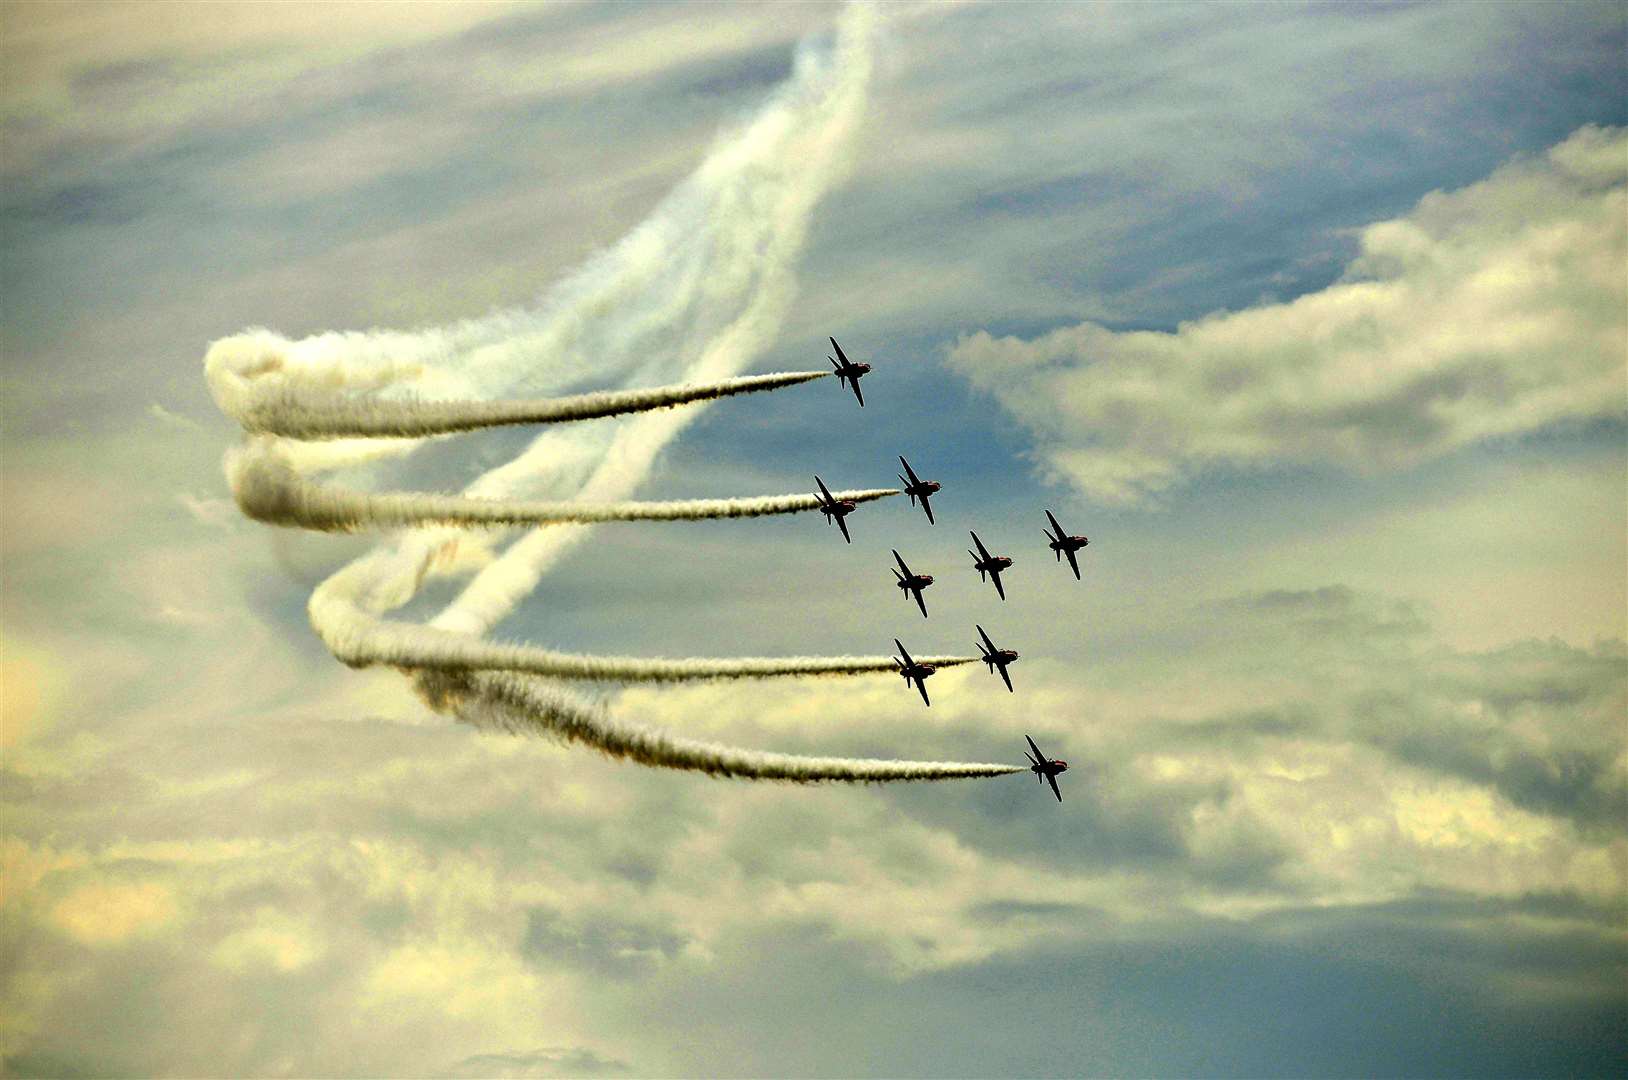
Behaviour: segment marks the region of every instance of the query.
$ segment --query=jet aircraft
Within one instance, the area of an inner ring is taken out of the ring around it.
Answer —
[[[1080,570],[1074,553],[1088,545],[1089,541],[1087,537],[1080,535],[1067,535],[1048,508],[1046,514],[1051,526],[1046,532],[1050,547],[1059,561],[1066,555],[1077,580],[1081,578]],[[1055,530],[1054,536],[1051,530]]]
[[[923,682],[936,671],[936,667],[929,663],[913,661],[909,654],[900,641],[895,638],[895,643],[904,659],[893,658],[899,673],[907,683],[914,681],[925,703],[930,707],[930,702]]]
[[[856,504],[850,500],[837,500],[816,473],[815,479],[820,489],[820,503],[818,508],[829,522],[834,518],[846,541],[852,543],[844,518],[856,509]]]
[[[871,371],[871,365],[867,363],[854,363],[850,362],[834,339],[829,338],[837,354],[837,358],[828,357],[832,364],[839,379],[839,383],[851,386],[860,406],[863,407],[863,398],[859,383],[860,378]]]
[[[923,616],[927,616],[923,595],[923,590],[934,582],[933,575],[913,574],[897,551],[892,550],[899,567],[893,571],[897,580],[897,586],[908,594],[913,594]]]
[[[1010,557],[990,555],[975,532],[970,532],[978,551],[968,551],[974,560],[974,567],[980,574],[980,579],[984,581],[986,573],[993,581],[999,597],[1004,601],[1004,592],[999,573],[1011,566],[1013,561]]]
[[[1063,801],[1056,780],[1056,775],[1067,770],[1068,766],[1065,761],[1045,758],[1032,739],[1026,735],[1025,737],[1034,753],[1028,768],[1037,775],[1037,780],[1049,782],[1059,802]]]
[[[1006,668],[1020,657],[1015,650],[997,648],[983,628],[978,624],[977,629],[982,639],[979,645],[982,661],[988,665],[990,673],[994,673],[998,667],[1000,675],[1010,691],[1015,691]]]
[[[904,486],[903,491],[908,495],[913,506],[917,497],[921,498],[921,505],[931,525],[935,523],[929,501],[929,496],[939,491],[942,485],[935,481],[923,481],[918,479],[906,460],[900,455],[900,460],[908,477],[902,475],[898,477]]]

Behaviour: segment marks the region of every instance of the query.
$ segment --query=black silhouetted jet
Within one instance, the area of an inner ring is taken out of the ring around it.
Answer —
[[[1055,534],[1050,529],[1046,533],[1050,547],[1056,555],[1059,562],[1065,554],[1077,579],[1081,579],[1081,573],[1074,553],[1089,544],[1088,538],[1081,535],[1067,535],[1048,508],[1046,515]]]
[[[942,485],[935,481],[922,481],[918,479],[906,460],[901,455],[899,459],[909,477],[899,476],[900,481],[904,485],[903,490],[910,498],[911,504],[914,505],[917,497],[921,499],[921,505],[930,524],[935,524],[929,502],[929,496],[939,491]]]
[[[923,590],[934,582],[933,575],[913,574],[897,551],[892,550],[899,567],[893,571],[897,580],[897,586],[908,595],[913,593],[923,616],[927,616],[923,595]]]
[[[974,567],[980,572],[980,579],[984,581],[986,573],[993,581],[999,597],[1004,601],[1004,592],[999,573],[1011,566],[1013,561],[1010,557],[990,555],[975,532],[970,532],[978,551],[968,551],[974,560]]]
[[[1001,677],[1010,691],[1015,691],[1007,671],[1007,666],[1019,659],[1019,653],[1013,650],[997,648],[980,624],[976,627],[983,641],[979,646],[982,660],[989,667],[990,673],[995,673],[998,668]]]
[[[925,703],[930,707],[930,702],[923,682],[936,671],[936,667],[929,663],[913,661],[909,654],[900,641],[895,638],[895,643],[904,659],[893,658],[899,673],[907,683],[914,681]]]
[[[832,363],[840,383],[851,386],[860,406],[864,405],[863,398],[859,383],[860,378],[871,371],[871,365],[867,363],[851,363],[833,338],[829,338],[837,354],[837,358],[828,358]]]
[[[820,501],[819,509],[829,522],[834,518],[846,541],[851,544],[851,539],[844,518],[856,509],[856,504],[850,500],[837,500],[832,494],[820,478],[816,475],[816,481],[820,489]]]
[[[1026,739],[1034,754],[1028,768],[1037,775],[1037,779],[1049,782],[1059,802],[1063,801],[1055,779],[1058,774],[1068,770],[1066,761],[1045,758],[1032,739],[1026,735]]]

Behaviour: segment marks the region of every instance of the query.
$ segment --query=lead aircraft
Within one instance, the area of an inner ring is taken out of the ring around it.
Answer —
[[[871,365],[867,363],[851,363],[833,338],[829,338],[838,358],[829,357],[841,384],[850,385],[860,406],[864,405],[863,398],[859,383],[860,378],[872,370]]]
[[[1059,802],[1061,802],[1061,795],[1056,782],[1056,775],[1069,769],[1067,763],[1059,759],[1046,759],[1030,736],[1024,736],[1034,753],[1028,768],[1037,775],[1037,779],[1049,782]]]

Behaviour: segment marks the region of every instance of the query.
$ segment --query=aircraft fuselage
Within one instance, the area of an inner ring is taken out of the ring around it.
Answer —
[[[1007,649],[1002,649],[992,652],[986,652],[982,659],[990,668],[992,673],[996,666],[1003,668],[1019,659],[1020,654],[1013,650]]]
[[[904,488],[904,492],[911,498],[929,496],[941,490],[941,484],[936,481],[919,481],[918,483],[909,485]]]

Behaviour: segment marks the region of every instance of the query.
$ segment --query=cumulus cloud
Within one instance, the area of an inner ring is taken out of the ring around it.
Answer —
[[[1408,215],[1363,229],[1360,253],[1336,284],[1293,300],[1186,321],[1173,332],[1117,332],[1089,321],[1030,340],[976,333],[950,350],[950,365],[995,397],[1033,432],[1038,457],[1050,473],[1105,501],[1134,501],[1164,491],[1209,468],[1331,463],[1357,472],[1402,467],[1490,438],[1523,435],[1558,423],[1624,415],[1628,350],[1628,131],[1585,127],[1538,159],[1514,161],[1467,189],[1429,194]]]
[[[1026,776],[971,789],[964,800],[879,789],[770,788],[632,768],[535,740],[473,737],[451,726],[332,722],[333,697],[235,714],[230,739],[198,740],[219,725],[196,694],[187,726],[151,718],[120,738],[111,755],[141,777],[108,819],[106,781],[79,795],[25,763],[36,813],[9,816],[24,837],[0,847],[22,962],[5,1002],[26,1026],[12,1069],[47,1073],[98,1062],[115,1072],[334,1073],[361,1054],[373,1072],[411,1071],[442,1061],[451,1072],[543,1074],[716,1072],[737,1050],[694,1038],[749,1004],[739,983],[767,953],[781,981],[788,967],[895,1002],[959,979],[1016,978],[1041,954],[1067,986],[1106,948],[1117,966],[1146,964],[1179,942],[1226,939],[1263,948],[1402,936],[1463,953],[1453,971],[1504,1012],[1533,997],[1605,1000],[1624,887],[1621,811],[1625,777],[1619,724],[1628,669],[1620,645],[1580,649],[1541,640],[1482,652],[1444,647],[1425,610],[1383,595],[1336,586],[1248,592],[1192,605],[1128,655],[1103,653],[1083,672],[1038,658],[1016,695],[946,693],[930,727],[909,732],[913,753],[1015,752],[1026,729],[1071,765],[1059,807]],[[769,684],[749,698],[721,685],[624,693],[616,708],[710,739],[761,739],[766,722],[790,749],[862,754],[897,741],[902,688],[852,681],[811,696],[806,686]],[[145,979],[153,1010],[206,1018],[178,1032],[118,1025],[86,1037],[85,1017],[119,1017],[123,994]],[[226,1046],[213,1028],[270,1003],[291,1020]],[[789,1047],[781,1068],[851,1073],[803,1050]],[[1501,952],[1511,940],[1532,946],[1526,960]],[[778,1028],[748,1023],[752,1046]],[[355,1016],[367,1019],[368,1044],[357,1045]],[[1309,946],[1319,971],[1336,961]]]

